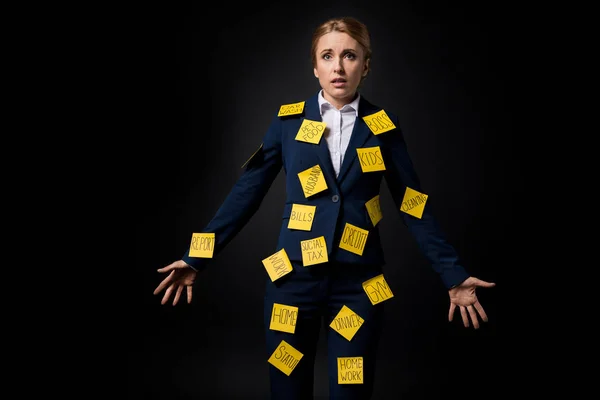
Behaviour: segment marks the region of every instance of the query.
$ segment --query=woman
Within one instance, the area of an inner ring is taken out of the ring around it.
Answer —
[[[295,399],[312,398],[314,361],[321,324],[326,323],[330,398],[369,399],[373,390],[376,349],[382,326],[384,304],[393,294],[383,275],[384,258],[377,225],[382,216],[379,204],[380,180],[385,179],[404,222],[448,290],[450,300],[449,321],[458,307],[465,327],[479,328],[479,319],[487,322],[487,315],[476,297],[475,288],[495,286],[469,275],[459,263],[457,254],[437,226],[407,151],[397,116],[388,110],[371,103],[357,90],[369,72],[371,53],[370,37],[366,26],[354,18],[345,17],[328,20],[314,31],[311,50],[313,69],[322,89],[307,100],[281,106],[271,123],[260,146],[245,164],[244,171],[214,217],[202,231],[193,235],[189,249],[181,259],[157,271],[168,274],[155,290],[155,295],[165,291],[161,303],[166,304],[173,295],[173,304],[177,304],[185,288],[188,302],[192,301],[192,287],[197,275],[243,227],[257,210],[273,181],[283,167],[286,175],[286,200],[277,248],[262,260],[267,276],[264,314],[273,399]]]

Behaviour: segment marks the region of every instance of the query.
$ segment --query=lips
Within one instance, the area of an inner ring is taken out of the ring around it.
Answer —
[[[336,88],[343,88],[346,84],[346,80],[342,78],[336,78],[331,81],[332,85]]]

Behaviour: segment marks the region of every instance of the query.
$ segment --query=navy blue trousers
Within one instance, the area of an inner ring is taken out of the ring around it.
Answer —
[[[326,329],[329,387],[329,399],[354,399],[366,400],[371,398],[374,383],[377,348],[383,322],[384,302],[373,305],[362,287],[363,282],[382,273],[382,266],[354,265],[330,262],[306,267],[292,262],[294,270],[273,282],[268,279],[264,305],[264,316],[266,335],[267,358],[275,354],[283,361],[285,353],[280,346],[282,340],[304,355],[297,363],[290,359],[294,368],[289,375],[269,364],[271,395],[272,400],[298,400],[313,399],[314,371],[315,356],[321,329]],[[329,326],[345,305],[364,320],[350,341]],[[277,317],[273,315],[273,303],[299,307],[295,319],[295,329],[293,333],[270,329],[272,319]],[[354,377],[362,379],[362,383],[338,383],[338,368],[344,369],[339,357],[362,357],[362,373]]]

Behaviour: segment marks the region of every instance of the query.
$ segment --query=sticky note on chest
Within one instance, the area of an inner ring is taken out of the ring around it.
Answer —
[[[407,187],[400,208],[400,210],[406,213],[414,216],[421,219],[424,210],[428,195]]]
[[[328,257],[326,244],[324,236],[316,238],[307,240],[300,241],[301,247],[303,263],[303,266],[308,266],[323,263],[328,261]]]
[[[338,384],[364,384],[363,365],[363,357],[337,357],[338,371]]]
[[[391,120],[384,110],[380,110],[379,112],[363,117],[363,119],[373,134],[378,135],[396,128],[396,127]]]
[[[284,373],[289,376],[298,364],[304,355],[284,340],[283,339],[267,361]]]
[[[270,330],[276,330],[289,333],[294,333],[298,316],[298,307],[294,306],[284,305],[285,304],[274,303],[273,305],[271,318],[270,325]]]
[[[368,296],[372,304],[375,305],[380,303],[393,297],[394,296],[382,273],[381,274],[366,281],[362,285],[364,290]]]
[[[352,339],[358,330],[364,323],[364,319],[362,318],[349,308],[345,304],[330,324],[329,326],[349,341]]]
[[[358,157],[359,159],[362,171],[365,172],[383,171],[386,169],[384,161],[381,152],[379,145],[374,147],[364,148],[357,148]]]
[[[278,116],[284,116],[301,114],[303,111],[305,102],[303,101],[301,102],[290,104],[281,105],[278,113]]]
[[[213,258],[215,239],[215,233],[193,233],[190,246],[189,253],[189,257],[208,258]]]
[[[325,180],[325,177],[319,165],[316,165],[303,171],[298,174],[299,179],[304,193],[307,198],[315,194],[323,191],[327,189],[327,184]]]
[[[291,272],[293,268],[290,261],[285,249],[281,249],[269,257],[262,260],[264,266],[272,281],[275,281],[285,275]]]
[[[325,130],[326,124],[323,122],[304,119],[301,125],[295,138],[295,140],[309,143],[318,144]]]
[[[381,196],[377,195],[365,203],[366,208],[367,210],[373,226],[376,226],[378,222],[382,219],[382,212],[380,202],[380,197]]]
[[[346,223],[340,242],[339,247],[346,250],[351,252],[362,256],[365,246],[368,235],[368,231],[348,223]]]
[[[311,230],[313,221],[315,216],[316,206],[307,205],[293,204],[289,219],[288,226],[289,229],[294,229],[307,231]]]

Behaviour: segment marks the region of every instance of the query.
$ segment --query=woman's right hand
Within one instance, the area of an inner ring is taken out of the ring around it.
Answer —
[[[191,303],[192,299],[192,289],[197,273],[193,268],[182,260],[178,260],[167,266],[156,270],[160,273],[170,273],[157,287],[154,291],[154,295],[158,294],[166,288],[164,295],[161,301],[162,305],[166,304],[174,291],[173,307],[177,304],[185,286],[187,293],[187,304]]]

